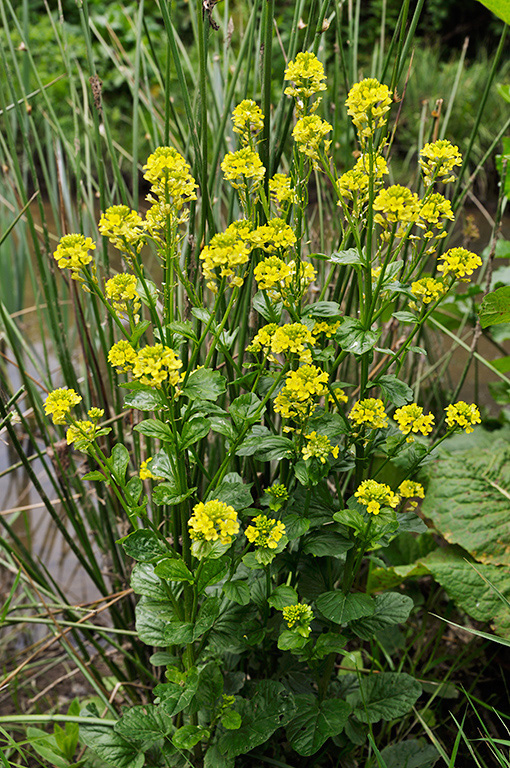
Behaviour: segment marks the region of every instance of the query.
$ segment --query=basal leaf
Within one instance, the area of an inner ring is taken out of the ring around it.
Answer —
[[[201,741],[209,737],[209,731],[202,726],[190,724],[186,724],[176,731],[172,738],[172,743],[180,750],[185,749],[190,750]]]
[[[418,739],[411,739],[396,744],[392,744],[384,748],[381,752],[381,756],[384,761],[385,768],[432,768],[439,761],[440,756],[435,746]]]
[[[120,735],[128,741],[143,742],[144,747],[149,747],[150,745],[171,733],[174,729],[171,717],[162,711],[161,707],[151,704],[133,706],[126,711],[114,727],[115,732]]]
[[[405,673],[385,673],[369,674],[369,676],[360,678],[359,688],[353,693],[348,695],[347,699],[353,707],[356,717],[362,722],[376,723],[382,720],[388,721],[405,715],[416,702],[421,693],[421,686],[415,679]]]
[[[298,602],[298,595],[295,589],[286,585],[280,585],[274,589],[268,600],[269,605],[277,610],[281,610],[285,607],[297,604]]]
[[[250,589],[248,584],[245,580],[237,579],[232,581],[227,581],[222,588],[223,593],[231,600],[240,605],[247,605],[250,601]]]
[[[133,408],[144,411],[153,411],[160,410],[166,405],[163,397],[157,390],[151,389],[143,391],[133,391],[126,395],[124,402],[124,406]]]
[[[356,619],[374,614],[375,610],[375,604],[373,599],[369,596],[363,593],[350,593],[346,595],[339,590],[325,592],[320,595],[316,601],[317,607],[324,616],[331,621],[338,624],[346,624]]]
[[[186,565],[183,560],[175,558],[166,558],[159,561],[154,570],[156,575],[166,580],[179,582],[182,581],[193,583],[194,577]]]
[[[174,621],[176,618],[173,607],[170,602],[163,603],[162,601],[151,599],[143,596],[136,606],[135,611],[135,627],[140,639],[146,644],[165,648],[168,644],[165,637],[165,629],[169,622]]]
[[[349,716],[351,709],[347,702],[339,699],[328,699],[320,703],[317,698],[311,695],[301,695],[296,697],[296,714],[286,728],[287,736],[292,747],[299,755],[308,756],[315,754],[329,737],[337,735],[343,730]]]
[[[164,441],[173,441],[173,434],[170,426],[158,419],[147,419],[135,425],[134,430],[139,432],[144,435],[150,437]]]
[[[348,625],[362,640],[369,640],[380,630],[388,626],[405,622],[407,619],[413,607],[413,603],[412,599],[403,594],[392,592],[388,592],[383,594],[375,596],[375,612],[370,616],[353,621]]]
[[[81,722],[80,727],[80,741],[91,749],[97,756],[107,764],[120,768],[142,768],[146,759],[138,745],[126,739],[115,731],[113,727],[99,724],[88,724]],[[91,712],[87,709],[81,712],[82,717],[91,716]]]
[[[144,562],[142,563],[136,563],[131,573],[130,584],[135,594],[141,595],[164,602],[168,601],[168,595],[158,576],[154,572],[154,564]]]

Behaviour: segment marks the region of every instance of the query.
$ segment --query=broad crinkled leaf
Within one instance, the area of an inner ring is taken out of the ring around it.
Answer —
[[[132,742],[128,741],[115,731],[113,727],[106,725],[82,723],[80,725],[80,741],[88,747],[108,765],[112,765],[116,768],[143,768],[145,757],[139,746]],[[85,717],[92,715],[87,709],[80,713]]]
[[[226,385],[225,380],[219,372],[204,368],[201,368],[191,373],[182,391],[182,394],[193,400],[198,399],[215,401],[225,391]]]
[[[510,286],[504,286],[486,295],[481,303],[479,311],[479,317],[482,328],[502,323],[506,323],[510,321]]]
[[[439,761],[440,756],[435,746],[418,739],[412,739],[390,745],[384,748],[381,753],[386,768],[432,768]]]
[[[346,595],[339,590],[324,592],[316,601],[317,607],[322,614],[328,619],[338,624],[345,624],[356,619],[372,615],[375,610],[375,604],[373,598],[363,593],[351,593]]]
[[[139,637],[145,644],[163,647],[168,645],[165,638],[165,628],[169,622],[174,621],[176,618],[174,611],[170,602],[165,603],[145,597],[142,597],[135,609],[136,620],[135,625]]]
[[[122,544],[127,555],[138,561],[145,562],[149,562],[164,555],[169,555],[169,550],[154,531],[147,529],[138,529],[119,540]]]
[[[374,347],[381,332],[380,330],[374,331],[365,329],[361,321],[353,318],[345,318],[335,335],[335,337],[340,344],[343,350],[358,355],[364,354]]]
[[[348,696],[348,700],[353,707],[356,717],[362,722],[376,723],[382,720],[391,720],[405,715],[416,702],[421,693],[421,686],[415,679],[405,673],[373,673],[366,677],[362,677],[360,681],[360,688]]]
[[[447,541],[453,544],[459,544],[481,562],[497,565],[510,565],[510,448],[505,441],[496,441],[491,448],[461,453],[439,459],[430,468],[430,481],[422,509],[424,516],[430,518]]]
[[[141,595],[163,602],[168,602],[168,596],[164,587],[160,579],[154,572],[154,565],[150,563],[137,563],[133,568],[130,579],[130,584],[135,594]]]
[[[375,596],[375,612],[370,616],[351,622],[349,626],[362,640],[369,640],[380,630],[388,626],[405,622],[407,619],[413,607],[413,603],[412,599],[402,594],[394,592],[389,592]]]
[[[338,699],[329,699],[319,703],[318,699],[311,695],[301,695],[296,697],[296,714],[286,728],[287,736],[292,747],[299,755],[308,756],[315,754],[329,737],[337,735],[343,730],[351,711],[350,705],[345,701]]]
[[[174,729],[171,717],[163,712],[161,708],[152,704],[146,704],[132,707],[125,712],[114,727],[114,731],[129,741],[143,742],[146,747],[171,733]]]

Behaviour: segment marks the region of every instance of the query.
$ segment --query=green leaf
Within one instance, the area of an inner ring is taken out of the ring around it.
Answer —
[[[267,742],[271,736],[281,725],[285,725],[290,718],[294,709],[294,702],[290,693],[279,682],[266,680],[258,683],[255,692],[250,700],[242,700],[240,713],[242,718],[242,724],[240,728],[222,735],[219,741],[219,748],[222,754],[228,754],[231,758],[248,752],[258,746]]]
[[[217,499],[231,506],[237,511],[245,509],[252,505],[253,499],[250,490],[251,485],[244,484],[241,477],[236,473],[229,473],[221,484],[216,489],[211,491],[209,495],[209,499]]]
[[[179,645],[177,646],[187,645],[193,641],[194,627],[193,622],[183,622],[174,620],[166,624],[164,628],[164,637],[166,645]]]
[[[173,483],[175,487],[177,487],[174,472],[175,459],[172,460],[173,452],[168,453],[165,449],[161,449],[158,453],[154,455],[150,463],[150,467],[151,471],[155,476],[162,477]]]
[[[423,740],[411,739],[399,743],[390,745],[384,748],[381,752],[381,757],[384,761],[385,768],[432,768],[436,764],[440,757],[439,753],[434,745],[425,743]]]
[[[158,562],[154,569],[156,575],[168,581],[185,581],[190,583],[194,583],[194,577],[186,565],[183,560],[174,558],[166,558]]]
[[[399,322],[406,323],[417,323],[419,319],[415,315],[409,312],[405,311],[399,311],[392,314],[392,317],[395,317]]]
[[[156,697],[156,703],[160,703],[162,710],[170,716],[174,716],[188,707],[193,700],[197,691],[199,680],[199,676],[196,669],[191,669],[183,678],[180,682],[173,682],[160,684],[155,687],[153,692]]]
[[[500,18],[507,24],[510,24],[510,0],[478,0],[493,13]]]
[[[131,345],[134,347],[145,332],[151,325],[151,321],[147,320],[144,320],[138,323],[129,340]]]
[[[82,479],[84,480],[95,481],[104,481],[107,479],[104,474],[100,471],[99,470],[95,470],[85,474]]]
[[[41,729],[33,727],[27,727],[27,737],[30,745],[38,755],[45,759],[55,768],[69,768],[69,760],[64,757],[56,742],[55,736],[47,733]]]
[[[264,297],[264,293],[262,291],[258,291],[254,296],[252,300],[253,309],[259,313],[269,324],[273,322],[277,323],[280,321],[283,308],[283,303],[279,302],[275,304],[268,303]]]
[[[405,382],[400,380],[395,375],[384,375],[377,379],[372,386],[376,386],[380,387],[383,397],[388,399],[391,404],[397,407],[405,405],[413,400],[413,391]]]
[[[248,437],[244,440],[236,451],[236,455],[245,456],[254,455],[256,459],[263,461],[280,460],[284,458],[289,458],[289,454],[293,449],[293,444],[291,440],[279,435],[273,435],[267,428],[260,425],[255,425]]]
[[[369,596],[363,593],[350,593],[346,595],[339,590],[325,592],[319,596],[316,602],[317,607],[324,617],[338,624],[346,624],[351,621],[374,614],[375,610],[375,604],[373,599]]]
[[[296,539],[305,534],[308,530],[310,526],[310,519],[296,513],[290,513],[283,518],[282,521],[285,526],[287,538],[290,540]]]
[[[482,328],[497,324],[510,322],[510,286],[504,286],[486,295],[483,300],[479,309],[479,317]]]
[[[335,337],[341,346],[343,350],[358,355],[362,355],[368,352],[374,347],[381,332],[380,330],[375,331],[365,330],[361,321],[353,318],[345,318],[336,332]]]
[[[209,737],[209,731],[203,727],[198,725],[186,724],[176,731],[172,738],[172,742],[179,750],[184,749],[190,750],[201,741]]]
[[[480,448],[474,451],[458,452],[451,456],[440,458],[430,468],[430,480],[423,506],[423,514],[430,519],[449,543],[459,544],[481,562],[497,565],[510,565],[510,549],[508,545],[510,497],[510,448],[506,441],[495,440],[490,448]]]
[[[336,302],[332,301],[318,301],[320,302],[315,302],[305,307],[303,311],[303,316],[320,317],[328,318],[337,317],[341,315],[340,305]]]
[[[172,654],[166,651],[157,651],[151,655],[149,661],[154,666],[166,666],[175,664],[178,660],[178,658]]]
[[[132,571],[130,579],[130,584],[135,594],[142,595],[163,602],[168,602],[168,595],[158,576],[154,572],[154,565],[150,563],[136,563]]]
[[[138,529],[127,536],[119,540],[123,547],[127,555],[140,562],[150,562],[164,555],[168,556],[169,551],[163,542],[154,531],[147,529]]]
[[[133,706],[124,713],[114,727],[115,732],[124,738],[128,741],[143,742],[144,749],[147,748],[172,732],[174,728],[171,717],[162,711],[161,707],[150,704]]]
[[[185,386],[182,391],[183,395],[187,396],[191,400],[199,399],[204,400],[216,401],[219,396],[225,392],[226,385],[224,377],[218,372],[210,369],[201,368],[191,373]]]
[[[152,495],[152,500],[154,504],[161,505],[176,506],[194,494],[197,489],[196,487],[190,488],[184,493],[178,493],[178,489],[173,482],[165,482],[159,484],[153,488]]]
[[[196,334],[195,334],[192,322],[188,320],[183,321],[174,321],[171,323],[167,324],[166,328],[174,333],[186,338],[190,339],[194,341],[198,341]]]
[[[181,435],[180,449],[183,450],[207,436],[211,427],[211,422],[207,419],[203,417],[194,417],[185,423]]]
[[[278,638],[277,646],[280,650],[284,651],[303,648],[307,644],[308,640],[307,638],[295,631],[283,630],[280,634]]]
[[[211,661],[200,670],[199,681],[197,691],[197,701],[200,707],[205,707],[212,711],[216,709],[220,698],[223,692],[224,685],[223,676],[220,667],[220,663],[216,661]]]
[[[125,474],[130,461],[129,454],[125,446],[119,443],[114,446],[112,450],[111,457],[107,461],[108,467],[117,475],[117,482],[123,483],[125,478]]]
[[[346,702],[339,699],[327,699],[319,703],[318,699],[311,695],[301,695],[296,697],[296,714],[286,728],[286,734],[293,749],[301,755],[308,756],[315,754],[329,737],[338,735],[344,728],[352,708]]]
[[[344,250],[331,254],[329,259],[332,263],[344,265],[365,265],[361,258],[358,251],[353,248],[350,249]]]
[[[393,592],[389,592],[375,596],[375,611],[373,615],[350,622],[349,626],[362,640],[369,640],[380,630],[388,626],[405,622],[407,619],[413,607],[413,600],[405,595]]]
[[[217,583],[225,577],[228,571],[228,565],[224,559],[218,559],[204,562],[197,578],[197,585],[198,595],[202,594],[207,587]]]
[[[133,429],[146,436],[164,441],[173,441],[173,434],[170,426],[158,419],[147,419],[137,424]]]
[[[160,410],[165,407],[165,402],[163,396],[157,390],[151,389],[143,391],[134,391],[129,393],[124,400],[124,406],[133,408],[144,411],[153,411]]]
[[[390,673],[384,672],[360,678],[359,688],[353,693],[348,695],[347,699],[352,706],[356,717],[362,722],[376,723],[382,720],[386,721],[401,717],[411,710],[421,693],[421,686],[415,679],[404,673]]]
[[[247,605],[250,601],[250,589],[247,581],[239,580],[229,581],[224,584],[222,588],[223,593],[231,600],[240,605]]]
[[[208,596],[200,608],[195,624],[194,631],[194,639],[197,639],[211,629],[219,615],[220,611],[221,599],[218,597],[212,597]]]
[[[319,635],[315,644],[313,651],[314,658],[321,659],[327,656],[331,653],[337,654],[342,652],[347,644],[347,639],[343,636],[335,632],[327,632]]]
[[[169,601],[165,603],[161,601],[146,597],[142,597],[135,608],[135,627],[141,641],[148,645],[163,647],[168,645],[165,638],[165,629],[169,622],[174,621],[176,617],[172,605]]]
[[[126,498],[130,505],[131,506],[135,506],[139,503],[140,496],[143,490],[143,484],[140,478],[135,476],[130,479],[126,485],[124,491],[125,489]]]
[[[387,568],[374,568],[370,573],[367,583],[367,592],[371,592],[394,588],[405,582],[408,579],[415,579],[427,574],[428,570],[425,565],[418,563],[407,564],[409,565],[395,566]]]
[[[262,401],[253,393],[247,393],[236,398],[229,406],[229,413],[232,418],[234,423],[239,430],[244,428],[247,422],[249,424],[261,418],[267,407],[260,408]]]
[[[115,732],[114,728],[97,724],[88,724],[81,722],[80,727],[80,740],[96,754],[104,762],[117,768],[142,768],[145,761],[145,756],[136,745]],[[80,713],[84,718],[93,714],[96,718],[98,713],[86,709]]]
[[[285,607],[298,604],[299,600],[298,595],[295,589],[286,585],[280,585],[274,589],[267,602],[273,608],[277,610],[281,610]]]
[[[311,554],[317,557],[330,556],[339,558],[353,547],[353,542],[348,539],[340,533],[333,531],[325,531],[321,530],[312,532],[305,537],[303,545],[303,552],[306,554]]]
[[[223,727],[229,730],[235,730],[239,729],[242,723],[242,719],[240,714],[236,710],[230,709],[224,712],[221,718],[221,723]]]

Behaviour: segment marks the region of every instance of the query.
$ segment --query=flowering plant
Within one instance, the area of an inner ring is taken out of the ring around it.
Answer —
[[[102,422],[104,412],[93,405],[81,421],[75,411],[87,397],[64,387],[48,394],[45,412],[66,429],[67,442],[87,454],[94,466],[85,478],[109,486],[131,528],[120,544],[135,562],[130,586],[140,597],[135,613],[138,640],[159,649],[152,662],[165,668],[164,681],[155,686],[150,703],[125,710],[114,726],[113,742],[138,765],[142,754],[150,765],[232,767],[236,758],[257,748],[273,758],[307,756],[330,749],[347,754],[367,738],[373,723],[405,716],[421,694],[420,684],[407,673],[385,672],[368,677],[351,662],[360,643],[405,620],[413,609],[413,599],[399,591],[368,594],[366,576],[373,556],[381,564],[384,550],[399,533],[427,530],[416,509],[426,490],[415,478],[433,448],[456,429],[471,432],[481,418],[476,405],[459,402],[448,405],[445,414],[425,413],[400,373],[421,350],[412,344],[439,303],[482,264],[479,256],[460,247],[440,252],[453,209],[443,192],[462,160],[457,148],[444,140],[427,144],[420,153],[424,193],[420,196],[406,187],[385,184],[389,173],[387,127],[394,95],[372,77],[353,86],[345,102],[357,132],[359,151],[354,167],[338,174],[330,155],[332,126],[316,113],[325,84],[324,67],[312,53],[298,54],[285,71],[286,94],[295,100],[294,154],[288,172],[269,173],[257,149],[266,118],[257,103],[246,98],[233,112],[233,127],[241,145],[220,162],[225,179],[237,192],[238,216],[197,251],[201,273],[195,280],[185,236],[199,188],[185,159],[172,147],[158,147],[145,163],[149,207],[144,216],[121,204],[105,210],[98,228],[120,255],[123,271],[109,278],[94,265],[92,238],[77,234],[65,235],[54,254],[58,266],[104,307],[116,334],[107,357],[111,373],[117,375],[135,426],[110,448],[111,429]],[[340,246],[333,254],[307,254],[304,229],[311,173],[322,174],[334,192],[341,220]],[[80,729],[84,742],[109,761],[95,724]],[[144,252],[152,245],[163,275],[160,285],[149,278]]]

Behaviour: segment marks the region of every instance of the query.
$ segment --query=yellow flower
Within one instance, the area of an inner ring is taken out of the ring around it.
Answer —
[[[272,254],[275,250],[286,250],[292,247],[296,242],[296,235],[290,226],[284,220],[277,218],[273,218],[265,224],[258,227],[250,233],[249,239],[253,246],[261,249]]]
[[[451,273],[458,279],[462,279],[466,276],[472,275],[475,270],[482,265],[482,260],[478,255],[463,248],[457,247],[449,250],[439,258],[445,263],[438,265],[438,271],[443,273],[446,276]]]
[[[80,450],[81,450],[93,441],[96,433],[96,424],[88,420],[82,420],[76,422],[68,428],[66,435],[66,441],[68,446],[75,442],[80,444]]]
[[[319,159],[319,148],[325,137],[332,129],[332,125],[315,115],[309,115],[299,119],[293,130],[292,135],[298,147],[299,151],[307,156],[312,160],[314,167],[318,167],[317,162]],[[328,151],[331,141],[324,141],[324,153]]]
[[[420,205],[418,196],[406,187],[399,185],[393,185],[388,188],[379,192],[374,201],[374,210],[382,212],[374,215],[374,220],[383,227],[387,228],[394,224],[399,224],[408,225],[416,221],[419,213]],[[401,238],[407,227],[398,227],[396,231],[396,236]]]
[[[225,503],[218,500],[212,500],[205,503],[199,502],[193,509],[193,513],[188,523],[191,539],[196,540],[215,541],[219,539],[223,545],[227,545],[231,543],[234,537],[239,531],[239,523],[235,509]]]
[[[72,279],[79,279],[79,272],[83,270],[92,260],[92,255],[88,252],[97,248],[91,238],[83,236],[82,234],[70,234],[62,237],[53,255],[60,269],[70,269]]]
[[[348,113],[352,118],[357,129],[362,143],[374,133],[375,129],[382,127],[386,121],[386,115],[392,102],[391,93],[386,85],[379,83],[375,78],[367,78],[353,86],[349,92],[346,102]]]
[[[370,153],[365,153],[360,155],[355,165],[354,170],[364,173],[368,177],[372,175],[375,181],[381,181],[383,177],[389,173],[386,160],[380,155],[375,155],[371,162],[371,157]]]
[[[400,495],[404,498],[419,498],[423,499],[425,495],[424,487],[419,483],[412,481],[408,480],[404,480],[400,485],[398,489]]]
[[[362,198],[366,196],[369,186],[369,178],[364,172],[356,169],[351,169],[340,176],[337,183],[337,191],[338,195],[346,200],[352,200],[355,198]]]
[[[108,355],[108,360],[112,366],[120,369],[125,372],[131,370],[136,362],[137,354],[129,342],[125,340],[121,340],[112,346]]]
[[[178,213],[186,203],[196,199],[195,190],[197,186],[193,177],[190,173],[190,168],[182,156],[172,147],[160,146],[148,157],[146,165],[142,168],[145,172],[144,177],[151,185],[151,192],[162,202],[171,206],[171,211]],[[156,202],[149,197],[150,202]]]
[[[257,547],[273,549],[276,549],[280,540],[285,533],[285,525],[279,521],[271,519],[264,515],[259,515],[252,520],[252,525],[248,526],[245,532],[246,538]]]
[[[107,237],[112,245],[126,254],[134,247],[137,252],[143,244],[144,234],[144,226],[143,221],[139,214],[135,211],[130,209],[125,205],[117,205],[109,207],[101,216],[98,227],[101,235]]]
[[[121,273],[108,280],[105,286],[106,297],[113,302],[113,306],[116,312],[123,316],[127,315],[128,311],[128,302],[133,302],[131,309],[135,317],[140,307],[140,298],[136,289],[137,285],[137,278],[133,275],[125,273]]]
[[[461,165],[462,158],[457,146],[452,145],[448,140],[439,140],[432,143],[427,143],[421,151],[419,163],[423,172],[425,186],[429,186],[436,181],[446,183],[456,180],[452,172],[454,167]]]
[[[306,349],[305,345],[314,345],[315,340],[309,329],[303,323],[291,323],[277,328],[271,339],[271,351],[276,354],[286,352],[299,354],[301,360],[305,352],[307,358],[310,358],[310,351]]]
[[[435,418],[433,414],[423,415],[423,408],[415,403],[400,407],[395,411],[394,418],[397,423],[400,430],[404,435],[409,435],[406,442],[413,442],[414,438],[410,433],[420,433],[425,436],[432,431]]]
[[[289,629],[294,629],[304,637],[308,637],[311,631],[310,624],[314,617],[312,609],[307,604],[299,603],[298,604],[284,607],[282,610],[283,617],[286,622]]]
[[[388,507],[395,508],[399,503],[400,499],[398,495],[392,492],[390,486],[369,479],[362,482],[358,488],[354,495],[360,503],[367,507],[367,512],[375,515],[379,514],[381,507]]]
[[[331,338],[335,334],[341,323],[341,321],[328,322],[324,321],[315,321],[314,328],[313,326],[312,333],[314,336],[318,336],[319,334],[324,333],[327,339]]]
[[[431,303],[433,301],[437,301],[445,291],[445,288],[442,282],[436,280],[430,277],[426,277],[412,283],[411,287],[411,291],[415,297],[421,300],[425,304]]]
[[[339,446],[333,446],[326,435],[319,435],[314,431],[304,437],[308,440],[308,444],[302,448],[302,453],[305,460],[315,457],[323,464],[325,463],[330,452],[334,458],[338,458]]]
[[[289,493],[285,485],[281,484],[275,484],[269,488],[266,489],[264,493],[270,498],[269,507],[272,511],[277,512],[282,508],[289,497]]]
[[[315,94],[326,89],[324,69],[322,64],[312,52],[300,52],[293,61],[289,62],[284,76],[284,80],[293,82],[295,86],[289,86],[284,90],[285,95],[296,98],[300,103],[303,99],[307,99]]]
[[[272,300],[277,301],[280,297],[280,289],[285,280],[291,275],[291,268],[279,258],[275,256],[269,256],[255,267],[254,272],[254,276],[260,290],[266,290],[270,291],[270,296]],[[275,292],[275,287],[278,287]]]
[[[444,226],[444,219],[454,221],[454,215],[451,206],[451,202],[438,193],[430,195],[419,211],[419,218],[416,224],[423,229],[427,229],[427,225],[436,227],[438,230],[442,230]],[[426,238],[433,237],[433,232],[428,231],[424,234]],[[446,237],[446,233],[441,233],[440,237]]]
[[[209,281],[207,285],[211,290],[216,291],[216,278],[228,277],[230,284],[239,285],[239,278],[242,282],[243,273],[238,269],[248,262],[252,246],[249,240],[251,230],[248,222],[241,220],[230,225],[224,233],[218,233],[213,236],[209,244],[203,248],[199,256],[203,264],[204,277]]]
[[[298,267],[295,261],[291,260],[288,265],[290,269],[290,275],[285,280],[285,284],[286,288],[293,289],[295,293],[296,299],[298,299],[302,297],[310,285],[316,278],[316,271],[312,264],[302,261],[300,262]],[[284,295],[284,302],[286,297]]]
[[[364,423],[372,429],[388,428],[388,419],[384,409],[384,405],[382,400],[374,398],[366,398],[355,403],[348,417],[356,424],[362,426]]]
[[[182,366],[182,361],[171,348],[170,348],[159,343],[153,346],[145,346],[137,353],[136,360],[133,367],[133,376],[144,384],[153,387],[159,387],[166,381],[175,388],[179,382],[180,378],[179,370]]]
[[[74,406],[81,402],[82,397],[76,393],[74,389],[68,388],[60,388],[49,393],[44,403],[44,407],[46,415],[52,415],[53,424],[62,425],[66,423],[66,417]]]
[[[154,480],[159,479],[151,471],[148,465],[152,461],[152,457],[150,457],[141,463],[139,472],[139,476],[141,480],[152,479]]]
[[[459,427],[465,429],[467,435],[473,432],[473,426],[481,422],[481,417],[478,407],[474,404],[468,404],[464,401],[458,401],[457,403],[448,405],[445,410],[447,414],[446,421],[448,427],[453,428]]]
[[[303,418],[308,414],[313,404],[313,399],[322,396],[326,390],[324,385],[328,380],[328,374],[315,366],[307,364],[300,367],[295,371],[290,371],[286,376],[285,385],[275,399],[274,404],[275,411],[281,414],[283,418]]]
[[[93,408],[89,409],[87,413],[90,418],[95,422],[96,422],[104,416],[104,409],[100,409],[96,407],[91,407]]]
[[[226,154],[221,164],[225,180],[229,181],[233,187],[238,189],[246,187],[246,180],[252,180],[254,184],[258,184],[263,180],[265,173],[265,169],[258,154],[249,147],[245,147],[234,152]]]
[[[276,173],[269,181],[269,190],[271,195],[280,206],[283,202],[297,203],[297,195],[295,191],[291,186],[291,180],[288,175],[281,173]]]
[[[251,99],[245,99],[236,106],[232,114],[232,120],[234,125],[233,132],[240,134],[241,140],[243,144],[248,144],[253,136],[260,132],[264,125],[264,116],[261,110],[257,105],[255,101]]]

